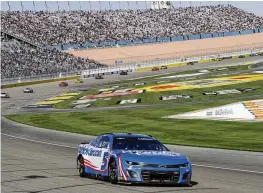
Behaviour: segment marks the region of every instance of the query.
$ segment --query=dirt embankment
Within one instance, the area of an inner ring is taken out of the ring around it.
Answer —
[[[135,62],[150,61],[157,59],[167,59],[198,56],[213,54],[236,51],[238,51],[256,48],[263,48],[263,33],[259,33],[257,34],[243,35],[239,36],[225,37],[214,38],[198,40],[191,40],[179,42],[174,42],[159,44],[145,45],[125,47],[111,48],[84,50],[77,51],[71,50],[66,52],[82,57],[89,58],[96,60],[101,61],[107,64],[115,64],[115,60],[121,60],[125,63]]]

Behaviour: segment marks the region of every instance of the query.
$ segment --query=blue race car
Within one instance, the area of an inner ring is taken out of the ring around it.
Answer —
[[[157,183],[180,184],[188,186],[191,186],[192,168],[191,163],[186,156],[175,152],[172,152],[160,142],[151,136],[138,134],[124,133],[107,133],[99,136],[90,142],[80,144],[78,148],[77,165],[79,176],[83,177],[86,176],[109,180],[113,184],[117,184],[118,182],[135,183],[143,183],[147,184],[152,183]]]

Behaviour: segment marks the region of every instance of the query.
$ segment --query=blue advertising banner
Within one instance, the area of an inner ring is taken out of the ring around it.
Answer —
[[[210,38],[214,37],[211,35],[213,34],[201,34],[201,39]]]
[[[263,33],[263,28],[259,29],[255,29],[239,31],[225,32],[220,32],[211,34],[207,34],[187,35],[183,36],[167,37],[155,37],[143,39],[131,40],[108,41],[104,42],[94,43],[74,44],[61,45],[51,46],[47,46],[47,48],[54,48],[58,50],[62,50],[77,49],[81,46],[82,48],[86,48],[107,47],[112,47],[117,45],[124,45],[141,44],[145,43],[166,42],[170,42],[179,41],[192,40],[208,38],[214,38],[228,36],[233,36],[249,34],[258,33]]]
[[[201,39],[200,34],[196,35],[190,35],[188,36],[189,40],[192,40]]]
[[[254,32],[254,30],[243,30],[245,31],[240,31],[241,36],[242,35],[249,34],[253,34]]]
[[[219,32],[217,33],[213,33],[213,37],[215,38],[216,37],[224,37],[224,32]]]

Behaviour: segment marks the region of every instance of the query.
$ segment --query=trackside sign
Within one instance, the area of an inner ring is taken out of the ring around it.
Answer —
[[[233,120],[231,121],[238,120],[263,120],[263,99],[258,100],[248,101],[247,101],[235,103],[218,107],[200,110],[186,113],[169,116],[163,118],[169,118],[188,119],[205,119],[226,120]]]

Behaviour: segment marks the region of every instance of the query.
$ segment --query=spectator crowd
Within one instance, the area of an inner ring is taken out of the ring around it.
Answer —
[[[34,12],[30,11],[20,12],[1,12],[1,30],[7,33],[39,46],[38,48],[34,48],[27,44],[4,42],[1,33],[1,41],[5,43],[1,45],[1,79],[14,77],[33,76],[90,69],[105,67],[105,65],[95,61],[74,56],[63,52],[41,48],[46,45],[53,45],[83,43],[118,40],[133,40],[153,37],[176,36],[191,34],[210,33],[263,28],[263,18],[247,12],[232,6],[207,6],[178,8],[155,10],[125,10],[98,11],[86,12],[82,11],[56,12]]]
[[[65,44],[84,43],[105,41],[118,40],[126,40],[141,39],[151,37],[178,36],[190,34],[211,33],[262,28],[263,26],[263,18],[247,12],[232,6],[217,5],[219,6],[207,6],[151,10],[127,10],[95,11],[89,12],[85,11],[55,12],[34,12],[30,11],[22,12],[6,12],[1,14],[2,29],[7,32],[33,43],[38,43],[42,45],[56,45]]]
[[[22,44],[18,42],[12,42],[1,45],[1,79],[8,78],[16,78],[26,76],[33,76],[49,74],[53,74],[63,72],[70,72],[82,70],[87,69],[94,69],[100,67],[104,67],[104,65],[92,60],[73,56],[73,55],[55,50],[51,50],[39,48],[34,48],[27,44]]]

